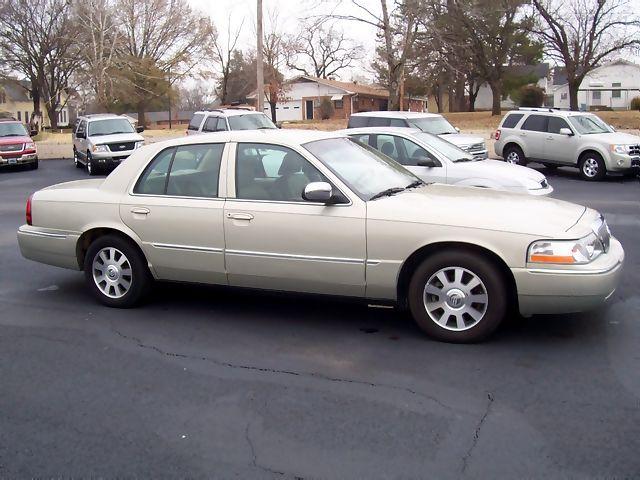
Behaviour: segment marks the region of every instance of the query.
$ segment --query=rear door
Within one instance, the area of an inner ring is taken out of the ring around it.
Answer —
[[[548,135],[547,129],[549,116],[538,114],[531,114],[523,121],[519,134],[525,147],[524,152],[526,157],[531,160],[538,159],[545,159],[546,143]]]
[[[142,241],[144,252],[159,278],[168,280],[223,284],[227,283],[224,261],[224,234],[223,213],[226,184],[219,177],[224,177],[223,158],[225,142],[187,145],[167,148],[158,153],[145,169],[120,205],[120,215],[124,223],[135,232]]]

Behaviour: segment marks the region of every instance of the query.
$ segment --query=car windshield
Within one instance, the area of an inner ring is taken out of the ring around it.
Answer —
[[[393,189],[403,190],[416,182],[422,183],[418,178],[399,164],[370,147],[348,138],[333,138],[309,142],[303,146],[316,157],[322,161],[329,169],[352,189],[361,198],[366,201],[386,190]]]
[[[227,117],[229,124],[231,130],[243,130],[266,129],[277,129],[276,125],[265,115],[260,113],[249,113],[242,115],[235,115]]]
[[[4,123],[0,122],[0,137],[25,136],[30,136],[23,124],[17,123]]]
[[[598,117],[594,115],[577,115],[568,117],[569,121],[580,134],[589,134],[612,133],[612,129]]]
[[[135,131],[133,127],[129,121],[123,118],[112,118],[114,119],[96,120],[90,122],[88,128],[88,136],[98,136],[125,133],[134,133]]]
[[[424,117],[420,118],[413,118],[407,119],[410,126],[417,128],[425,132],[437,135],[454,134],[458,131],[443,117]]]
[[[413,136],[422,143],[444,156],[453,162],[459,162],[472,161],[475,159],[472,155],[449,142],[435,135],[424,132],[414,133]]]

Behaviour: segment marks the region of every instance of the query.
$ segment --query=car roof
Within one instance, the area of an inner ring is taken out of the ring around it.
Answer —
[[[359,117],[359,116],[370,117],[397,118],[403,119],[416,118],[428,118],[441,117],[441,115],[439,114],[424,112],[396,111],[373,111],[369,112],[361,112],[352,114],[352,116]]]
[[[211,109],[213,110],[196,111],[193,115],[199,114],[208,115],[213,114],[229,116],[234,116],[250,114],[262,114],[264,113],[253,110],[241,109]]]
[[[78,118],[81,118],[86,119],[90,121],[93,120],[98,120],[116,118],[122,118],[126,119],[124,116],[116,114],[104,113],[100,114],[91,114],[83,115]]]
[[[348,135],[361,133],[382,134],[386,133],[391,134],[411,135],[423,132],[420,129],[407,127],[361,127],[359,128],[352,128],[338,131]]]
[[[0,123],[14,123],[23,124],[23,122],[18,120],[6,118],[0,118]]]
[[[595,114],[592,112],[569,110],[567,110],[545,107],[522,107],[516,110],[512,110],[506,113],[505,116],[512,113],[517,114],[531,113],[554,114],[561,116],[591,115]]]

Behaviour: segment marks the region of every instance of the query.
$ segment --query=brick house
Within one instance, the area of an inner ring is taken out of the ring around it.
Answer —
[[[286,82],[284,90],[284,100],[278,103],[276,109],[277,121],[292,121],[321,119],[320,106],[324,98],[328,99],[332,102],[334,112],[332,118],[339,119],[347,119],[352,113],[368,111],[388,110],[388,93],[386,89],[376,85],[369,85],[356,82],[345,82],[308,76],[300,76]],[[423,112],[427,110],[427,102],[425,97],[412,97],[405,95],[404,110]],[[265,114],[270,115],[270,105],[265,101],[264,108]],[[248,98],[255,104],[256,96],[254,91]]]
[[[169,111],[159,111],[157,112],[145,112],[146,128],[149,129],[169,129],[169,124],[171,124],[171,128],[186,128],[195,112],[189,111],[171,111],[171,122],[169,120]],[[137,112],[125,113],[126,116],[132,118],[137,124],[138,116]]]

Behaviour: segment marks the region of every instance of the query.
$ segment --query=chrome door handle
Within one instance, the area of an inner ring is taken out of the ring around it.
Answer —
[[[226,214],[227,218],[228,218],[236,220],[240,220],[251,221],[254,217],[253,215],[246,213],[228,213]]]
[[[146,215],[150,213],[150,210],[147,208],[141,207],[143,208],[137,207],[131,209],[131,213],[136,214],[142,215]]]

